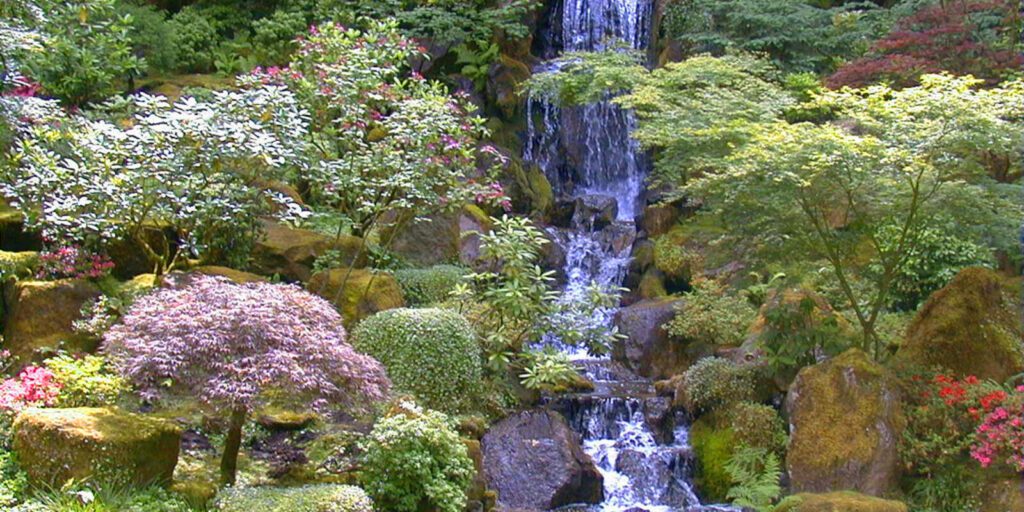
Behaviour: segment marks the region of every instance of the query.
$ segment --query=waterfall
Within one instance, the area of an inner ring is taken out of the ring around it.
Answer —
[[[613,289],[622,285],[636,233],[634,220],[642,208],[644,182],[648,161],[629,134],[636,124],[633,114],[607,101],[579,107],[560,108],[539,98],[527,99],[527,127],[523,158],[544,170],[561,201],[575,200],[575,209],[569,226],[547,228],[564,251],[566,284],[560,301],[580,301],[591,282]],[[604,478],[604,503],[584,509],[590,512],[613,512],[728,511],[729,507],[702,505],[692,488],[693,459],[688,442],[687,419],[673,414],[666,398],[656,396],[651,382],[635,375],[611,360],[591,358],[578,350],[563,346],[595,386],[594,392],[552,398],[548,405],[562,412],[582,440],[584,451],[593,458]],[[602,50],[621,43],[638,50],[646,48],[650,35],[654,0],[557,0],[549,16],[549,30],[541,34],[541,56],[551,59],[567,51]],[[583,321],[610,327],[615,309],[606,309]],[[557,63],[541,63],[534,72],[558,72]],[[558,346],[558,340],[548,337],[543,341]]]

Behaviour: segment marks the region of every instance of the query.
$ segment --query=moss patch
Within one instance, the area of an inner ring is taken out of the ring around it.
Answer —
[[[31,482],[35,485],[59,487],[70,479],[126,483],[130,482],[142,486],[170,481],[178,457],[180,430],[169,422],[113,409],[93,408],[70,409],[29,409],[21,413],[14,422],[14,449]]]
[[[903,502],[883,499],[852,492],[843,491],[823,494],[798,494],[786,498],[776,507],[774,512],[907,512],[908,508]]]
[[[702,498],[707,502],[723,502],[732,484],[731,478],[725,468],[725,464],[732,456],[738,445],[733,430],[726,425],[723,417],[717,414],[709,414],[698,419],[692,426],[690,432],[690,441],[696,460],[696,466],[695,483]]]
[[[1001,382],[1012,376],[1024,371],[1024,345],[1021,340],[1024,335],[1019,317],[1020,299],[1004,286],[1004,280],[993,271],[982,268],[969,268],[963,270],[945,287],[933,294],[918,313],[908,330],[906,341],[896,356],[901,364],[925,367],[940,366],[962,376],[971,375]]]
[[[817,492],[838,488],[854,489],[872,494],[882,494],[895,486],[898,475],[898,458],[895,447],[905,423],[894,380],[884,368],[870,360],[866,354],[854,348],[827,362],[803,368],[791,387],[786,401],[792,428],[786,463],[794,490]]]
[[[348,269],[335,269],[314,275],[307,286],[308,290],[321,296],[335,304],[341,313],[346,327],[351,328],[359,321],[375,313],[386,310],[403,307],[405,304],[401,289],[394,277],[386,273],[375,273],[365,269],[353,269],[350,275]]]

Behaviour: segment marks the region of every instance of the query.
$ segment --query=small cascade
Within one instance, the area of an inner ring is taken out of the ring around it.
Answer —
[[[527,131],[524,143],[524,160],[540,166],[563,202],[573,202],[573,217],[561,227],[548,227],[548,232],[566,255],[564,270],[566,284],[560,301],[585,301],[588,287],[595,283],[607,289],[617,289],[624,280],[636,235],[635,219],[642,207],[647,160],[629,134],[636,125],[633,114],[606,101],[580,107],[560,108],[539,98],[527,100]],[[593,458],[604,478],[604,503],[580,509],[589,512],[703,512],[735,510],[728,507],[702,506],[691,485],[693,463],[685,418],[674,416],[667,398],[656,396],[651,382],[635,375],[610,359],[596,359],[549,336],[543,343],[560,347],[580,364],[583,373],[596,385],[593,392],[551,398],[548,405],[560,411],[579,435],[585,452]],[[635,49],[645,49],[649,40],[654,0],[556,0],[540,34],[539,55],[550,60],[567,51],[600,50],[623,44]],[[607,308],[586,319],[571,319],[609,329],[617,308]],[[558,71],[557,63],[542,63],[534,72]]]

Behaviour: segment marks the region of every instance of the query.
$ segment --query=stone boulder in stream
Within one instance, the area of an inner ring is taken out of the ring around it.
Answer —
[[[666,379],[684,372],[695,360],[688,352],[686,344],[673,341],[662,326],[674,317],[678,308],[685,304],[684,299],[666,298],[643,300],[622,309],[615,315],[614,323],[625,339],[616,341],[613,345],[612,354],[613,359],[622,363],[632,371],[642,376],[653,379]]]
[[[583,452],[579,439],[561,415],[551,410],[535,409],[518,413],[495,424],[483,438],[484,468],[489,487],[497,492],[498,510],[523,512],[544,511],[575,503],[600,503],[603,498],[603,478],[590,456]]]

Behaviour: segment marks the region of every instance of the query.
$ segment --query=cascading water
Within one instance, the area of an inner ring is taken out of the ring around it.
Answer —
[[[568,226],[548,230],[566,253],[564,301],[581,301],[592,282],[607,288],[618,288],[624,279],[636,233],[634,220],[640,212],[647,161],[629,134],[635,123],[633,115],[607,101],[580,107],[560,108],[539,98],[529,98],[527,107],[528,125],[523,159],[541,166],[561,198],[575,200],[575,211]],[[685,418],[673,417],[666,399],[655,395],[651,382],[638,377],[611,360],[588,358],[586,354],[567,349],[596,387],[594,392],[555,398],[549,405],[561,411],[581,438],[584,449],[593,459],[604,477],[604,503],[587,509],[592,512],[652,512],[732,510],[728,507],[702,506],[689,483],[693,467]],[[549,59],[568,51],[600,50],[624,43],[637,50],[648,46],[654,0],[557,0],[551,11],[539,54]],[[615,309],[605,309],[587,321],[610,326]],[[557,64],[544,63],[535,72],[558,71]]]

